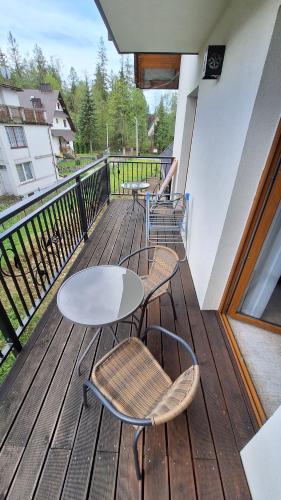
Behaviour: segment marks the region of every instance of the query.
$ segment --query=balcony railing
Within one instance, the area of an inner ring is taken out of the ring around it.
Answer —
[[[45,124],[47,123],[45,111],[43,110],[23,108],[23,107],[0,105],[0,123],[15,123],[38,124]]]
[[[86,166],[52,186],[14,205],[0,214],[0,225],[3,230],[0,234],[0,282],[1,286],[0,317],[0,366],[12,350],[15,354],[21,350],[20,337],[58,277],[83,239],[87,241],[89,229],[93,224],[102,208],[109,200],[111,195],[129,195],[121,187],[122,182],[134,180],[148,180],[152,177],[164,175],[164,171],[170,164],[173,158],[144,158],[110,157],[106,156]]]

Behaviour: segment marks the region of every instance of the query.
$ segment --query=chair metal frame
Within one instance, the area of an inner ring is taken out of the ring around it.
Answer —
[[[188,219],[190,195],[187,193],[183,194],[177,193],[162,194],[161,196],[152,194],[148,192],[146,194],[146,245],[153,244],[183,244],[186,239],[188,230]]]
[[[85,380],[83,384],[83,403],[86,408],[88,407],[88,403],[87,394],[89,389],[96,397],[112,414],[123,422],[138,427],[134,434],[133,445],[134,460],[137,478],[138,480],[142,480],[142,471],[141,473],[139,458],[137,446],[139,437],[144,428],[145,427],[155,425],[152,418],[143,418],[143,419],[132,417],[121,412],[106,398],[91,380]],[[141,339],[142,341],[146,343],[148,332],[154,331],[166,335],[179,343],[189,354],[192,360],[193,365],[199,365],[195,354],[187,342],[177,335],[158,325],[152,325],[147,327]]]
[[[155,286],[146,296],[143,302],[140,306],[141,310],[141,315],[139,321],[137,332],[138,337],[140,334],[144,318],[145,311],[147,306],[152,299],[153,301],[153,295],[159,288],[172,279],[173,276],[175,275],[179,268],[179,259],[175,266],[174,271],[170,275]],[[120,266],[129,259],[135,255],[144,251],[148,251],[157,248],[157,244],[153,246],[147,246],[133,252],[119,261]],[[174,302],[173,297],[169,289],[167,289],[163,294],[167,293],[170,299],[173,311],[174,320],[176,321],[177,317],[176,310]],[[148,262],[151,262],[152,260],[148,258]]]

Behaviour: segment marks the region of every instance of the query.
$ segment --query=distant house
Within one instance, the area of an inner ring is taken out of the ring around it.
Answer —
[[[69,114],[61,93],[57,90],[53,90],[49,84],[41,84],[39,89],[24,89],[19,96],[21,106],[32,109],[44,109],[48,122],[51,126],[51,140],[53,152],[56,157],[62,157],[66,155],[73,155],[74,152],[73,143],[75,131],[75,127]]]
[[[0,194],[13,194],[19,196],[26,196],[51,184],[57,180],[57,173],[55,159],[53,154],[51,128],[47,114],[44,108],[40,106],[24,105],[25,100],[21,98],[24,92],[21,88],[6,84],[0,84]]]

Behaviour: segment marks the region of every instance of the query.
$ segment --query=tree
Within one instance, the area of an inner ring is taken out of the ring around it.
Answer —
[[[99,43],[98,55],[95,74],[93,87],[92,88],[92,93],[95,105],[96,117],[96,145],[99,150],[105,149],[106,145],[107,110],[108,87],[107,66],[107,59],[105,47],[104,42],[102,37]]]
[[[93,148],[95,145],[95,109],[89,84],[88,79],[86,76],[85,85],[85,92],[82,100],[81,107],[78,120],[79,140],[79,144],[82,148],[84,152],[93,152]]]
[[[167,114],[164,104],[164,99],[161,95],[161,99],[157,109],[156,114],[158,118],[158,121],[155,128],[154,141],[157,148],[160,153],[170,144],[169,126]]]
[[[36,74],[37,84],[43,83],[46,75],[47,73],[47,63],[42,50],[37,44],[35,44],[34,49],[34,55],[33,62]]]
[[[10,31],[8,35],[8,51],[10,60],[11,72],[11,78],[12,82],[18,85],[21,85],[21,81],[23,70],[19,48],[16,39],[15,39]]]

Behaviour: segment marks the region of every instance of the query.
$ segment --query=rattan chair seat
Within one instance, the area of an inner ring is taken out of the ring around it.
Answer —
[[[191,401],[196,391],[199,380],[199,366],[192,366],[173,382],[165,372],[147,348],[138,338],[133,337],[121,342],[100,360],[95,366],[92,372],[92,378],[93,382],[103,395],[120,411],[128,416],[140,418],[151,418],[154,424],[159,424],[170,420],[183,411]]]

